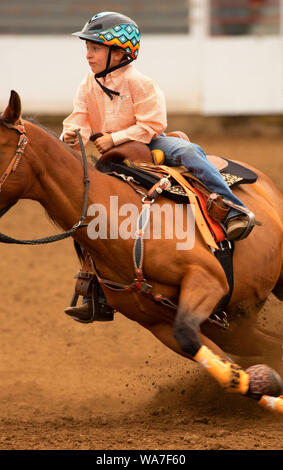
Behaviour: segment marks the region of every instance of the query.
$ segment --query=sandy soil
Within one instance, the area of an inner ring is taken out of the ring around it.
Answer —
[[[114,322],[82,325],[65,316],[63,310],[68,304],[74,288],[73,274],[79,269],[71,240],[50,245],[35,247],[1,245],[1,298],[0,425],[0,449],[175,449],[281,449],[283,436],[282,419],[263,410],[253,401],[226,393],[197,365],[184,359],[167,349],[145,330],[118,313]],[[233,137],[200,138],[199,142],[207,152],[249,162],[269,174],[282,190],[283,138],[245,138]],[[25,238],[38,237],[57,232],[39,205],[30,201],[22,201],[1,220],[0,230],[13,236]],[[262,311],[262,319],[283,333],[283,306],[272,295]]]

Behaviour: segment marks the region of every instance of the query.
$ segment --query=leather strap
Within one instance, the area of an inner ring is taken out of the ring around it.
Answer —
[[[194,189],[186,179],[177,171],[174,168],[163,165],[158,167],[163,172],[171,175],[183,188],[187,194],[191,205],[193,203],[195,210],[195,217],[196,223],[198,227],[203,238],[207,245],[217,250],[219,249],[207,224],[201,210],[196,196],[194,192]]]
[[[16,170],[19,163],[24,154],[25,147],[29,141],[26,135],[24,127],[20,124],[17,126],[12,127],[20,133],[19,141],[18,142],[16,151],[14,156],[11,160],[8,166],[4,172],[3,173],[0,179],[0,192],[2,189],[2,187],[9,175]],[[11,126],[6,126],[9,127]]]
[[[85,258],[81,269],[78,274],[75,275],[74,278],[77,278],[75,289],[76,294],[84,296],[88,295],[93,278],[95,274],[92,268],[92,264],[91,259],[89,254],[87,254]]]

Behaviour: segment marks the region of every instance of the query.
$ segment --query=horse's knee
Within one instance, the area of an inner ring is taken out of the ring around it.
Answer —
[[[175,322],[174,327],[174,336],[179,345],[181,350],[193,357],[197,354],[201,346],[201,343],[198,334],[199,321],[187,312],[178,311]]]

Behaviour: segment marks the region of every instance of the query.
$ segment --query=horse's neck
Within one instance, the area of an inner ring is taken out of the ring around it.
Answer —
[[[82,211],[84,194],[84,186],[83,182],[84,176],[83,164],[81,159],[58,140],[41,129],[33,128],[27,133],[32,133],[31,142],[36,142],[32,148],[33,152],[29,155],[29,159],[34,171],[35,184],[25,197],[37,200],[46,210],[49,216],[60,226],[65,230],[71,228],[73,224],[79,220]],[[103,180],[107,177],[89,166],[90,185],[88,205],[98,202],[102,199],[102,194],[107,195],[108,189]]]

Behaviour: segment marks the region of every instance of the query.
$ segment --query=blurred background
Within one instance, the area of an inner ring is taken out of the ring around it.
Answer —
[[[201,127],[203,122],[199,117],[208,117],[205,121],[213,126],[220,121],[209,117],[261,116],[260,122],[281,129],[283,110],[283,0],[107,0],[101,1],[69,0],[0,0],[0,50],[1,62],[0,109],[5,108],[11,88],[21,94],[24,112],[58,117],[67,115],[72,110],[72,101],[76,88],[88,70],[84,54],[84,44],[77,38],[71,36],[72,32],[80,30],[92,14],[101,11],[119,11],[133,18],[141,28],[142,34],[140,54],[136,66],[144,73],[157,80],[165,93],[169,116],[179,117],[186,131],[190,121],[190,129]]]

